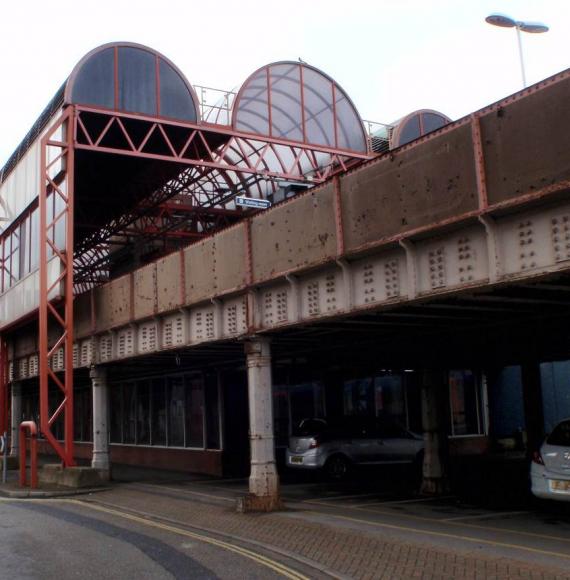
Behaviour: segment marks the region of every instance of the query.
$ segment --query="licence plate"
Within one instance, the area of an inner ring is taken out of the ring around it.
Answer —
[[[303,457],[299,456],[291,456],[290,461],[293,464],[302,464],[303,462]]]
[[[550,483],[551,490],[557,492],[570,493],[570,481],[558,480],[551,480]]]

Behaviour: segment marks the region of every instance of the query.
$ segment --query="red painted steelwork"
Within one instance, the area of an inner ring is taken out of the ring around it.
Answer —
[[[320,145],[315,145],[236,131],[226,127],[206,124],[182,123],[149,117],[76,106],[77,113],[74,132],[76,149],[91,150],[159,160],[178,162],[186,165],[249,174],[260,174],[266,177],[287,179],[296,181],[320,183],[355,159],[363,160],[373,158],[369,154]],[[288,150],[295,159],[305,159],[314,175],[309,180],[305,174],[297,171],[298,160],[278,170],[261,169],[260,165],[265,164],[271,155],[283,164],[280,148]],[[112,127],[118,128],[124,136],[126,143],[109,145],[102,144]],[[86,120],[89,115],[106,116],[107,122],[103,128],[96,130],[90,129]],[[137,138],[129,132],[128,120],[136,120],[145,126],[144,138]],[[185,129],[186,133],[184,141],[178,147],[168,135],[171,128]],[[154,150],[148,141],[159,134],[162,148],[167,147],[169,152]],[[227,151],[231,149],[242,151],[242,156],[238,163],[227,160]],[[324,153],[330,156],[330,163],[323,168],[316,160],[315,153]],[[251,149],[251,153],[245,153],[244,144]],[[219,142],[216,147],[210,146],[213,141]]]
[[[344,235],[344,231],[342,211],[341,186],[339,177],[335,176],[333,179],[334,193],[334,208],[337,244],[337,253],[339,257],[343,255],[345,251]]]
[[[0,335],[0,434],[8,431],[9,400],[8,397],[9,369],[9,365],[7,343],[4,337]]]
[[[74,154],[73,143],[74,109],[69,107],[41,140],[40,188],[39,195],[40,217],[40,239],[39,338],[40,423],[42,433],[62,460],[64,466],[74,466],[73,451],[73,229],[74,224],[73,213]],[[63,412],[64,420],[64,440],[63,447],[52,431],[52,425]],[[49,406],[49,396],[50,384],[55,386],[62,399],[52,415]],[[64,209],[54,215],[47,215],[47,196],[55,196]],[[48,279],[48,262],[53,259],[59,260],[61,267],[59,274],[51,284]],[[64,349],[63,377],[56,375],[54,362],[60,348]],[[63,308],[57,309],[49,299],[55,290],[59,294],[58,286],[63,289]],[[65,248],[57,247],[56,230],[62,221],[65,225]],[[50,347],[48,331],[51,322],[51,331],[55,330],[55,342]],[[61,141],[53,139],[56,133],[60,135]],[[54,150],[59,152],[54,157]]]
[[[475,167],[476,179],[479,203],[479,208],[484,211],[488,206],[488,198],[486,181],[484,156],[481,138],[480,117],[476,114],[471,115],[471,123],[472,141],[475,159]]]
[[[26,432],[30,432],[30,488],[34,489],[38,487],[37,458],[37,438],[38,430],[35,422],[31,421],[25,421],[20,424],[19,433],[20,459],[19,457],[19,486],[24,488],[27,484],[26,461],[27,452],[26,445],[27,439]]]

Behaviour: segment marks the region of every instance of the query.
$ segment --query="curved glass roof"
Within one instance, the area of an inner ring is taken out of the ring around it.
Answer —
[[[317,69],[304,63],[283,61],[264,66],[256,71],[245,81],[236,98],[233,108],[232,126],[235,130],[305,143],[361,152],[367,152],[368,145],[362,121],[351,100],[335,81]]]
[[[442,113],[433,110],[423,109],[411,113],[394,123],[395,127],[390,138],[390,150],[404,145],[422,136],[438,129],[450,123],[451,119]]]
[[[68,80],[65,92],[65,102],[132,113],[137,113],[193,122],[199,121],[198,99],[190,84],[176,66],[164,56],[150,48],[132,43],[114,43],[101,46],[88,53],[75,67]]]

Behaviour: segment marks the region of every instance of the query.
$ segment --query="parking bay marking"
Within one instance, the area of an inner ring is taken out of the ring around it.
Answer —
[[[539,539],[554,540],[566,543],[570,543],[570,538],[547,534],[542,534],[534,532],[529,532],[500,527],[484,525],[465,523],[458,521],[445,522],[445,524],[488,531],[506,533]],[[351,509],[376,515],[384,515],[396,518],[404,518],[412,520],[434,523],[444,522],[442,519],[390,511],[382,510],[377,508],[369,509],[362,507],[357,507],[349,505],[343,506],[347,509]],[[331,507],[338,508],[338,505],[321,503],[316,505],[322,505],[326,507]],[[325,512],[335,518],[335,513]]]
[[[439,497],[417,498],[412,499],[387,501],[373,502],[351,505],[355,508],[373,506],[376,505],[392,505],[414,503],[427,502],[446,499],[451,499],[456,496],[441,496]]]
[[[517,544],[483,539],[467,536],[429,530],[423,530],[423,529],[384,523],[333,514],[325,514],[332,517],[348,521],[389,529],[410,532],[420,535],[428,535],[447,538],[469,542],[483,544],[517,550],[549,556],[559,557],[565,559],[570,560],[570,554],[539,549]],[[309,512],[315,515],[323,515],[322,513],[316,512]]]
[[[349,504],[342,506],[317,500],[313,501],[308,500],[303,503],[337,509],[341,507],[350,510],[355,510],[376,515],[385,515],[391,517],[434,523],[432,522],[444,522],[450,525],[459,526],[481,530],[505,533],[540,539],[553,540],[570,543],[570,538],[547,534],[542,534],[534,532],[529,532],[500,527],[465,523],[458,521],[447,521],[441,518],[436,518],[398,512],[383,510],[378,508],[368,509],[364,507],[358,507]],[[336,513],[324,512],[328,515],[335,517]],[[366,506],[371,504],[362,504]],[[529,514],[534,512],[525,512]]]
[[[509,512],[488,512],[484,514],[461,516],[443,519],[437,521],[448,522],[452,522],[456,521],[460,522],[467,519],[481,519],[488,518],[509,516],[526,514],[530,513],[527,511],[513,511]]]
[[[389,496],[394,494],[388,493],[384,494],[376,492],[375,493],[363,494],[358,494],[338,496],[332,496],[325,498],[322,500],[312,499],[302,500],[302,503],[311,503],[327,505],[325,502],[337,500],[352,499],[356,498],[375,497],[381,497],[384,495]],[[372,505],[370,504],[361,504],[364,505]]]

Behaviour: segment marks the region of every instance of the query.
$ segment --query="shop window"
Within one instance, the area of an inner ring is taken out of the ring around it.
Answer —
[[[211,375],[206,378],[205,400],[206,404],[206,448],[211,449],[221,449],[220,424],[220,406],[219,387],[217,375]]]
[[[482,399],[482,383],[479,378],[472,371],[466,370],[453,370],[449,372],[449,385],[451,416],[451,431],[453,436],[477,435],[484,434],[483,408],[481,403]]]
[[[74,440],[82,442],[92,441],[92,396],[91,389],[87,388],[82,388],[75,391],[74,396]]]
[[[318,418],[324,416],[324,397],[322,384],[318,382],[309,382],[296,385],[289,385],[290,410],[292,427],[297,426],[303,419],[310,418]]]
[[[184,376],[168,377],[168,446],[184,446],[184,430],[185,420],[184,416],[185,410],[185,401]]]
[[[287,385],[273,385],[273,402],[274,430],[275,442],[277,446],[287,446],[290,433],[290,429],[289,424],[290,420],[289,413],[289,391]],[[295,424],[290,427],[294,428]]]
[[[186,378],[185,422],[186,428],[186,438],[185,443],[187,447],[196,447],[200,448],[204,447],[204,422],[203,418],[204,404],[204,382],[202,376],[191,376]]]
[[[407,425],[407,409],[405,392],[403,382],[403,378],[401,374],[390,374],[374,378],[374,385],[375,411],[376,416],[387,416],[395,420],[402,425]]]
[[[165,381],[162,379],[156,379],[152,381],[152,426],[151,443],[154,445],[167,445],[167,426]]]
[[[136,443],[136,383],[128,383],[123,386],[123,443],[132,444]]]
[[[220,420],[220,398],[216,375],[212,375],[212,379],[205,399],[203,375],[193,375],[177,375],[149,380],[143,380],[112,386],[110,392],[110,437],[111,443],[203,448],[206,439],[208,448],[218,449],[221,445]],[[76,426],[77,431],[84,428],[78,422]]]
[[[137,386],[137,427],[136,440],[137,444],[150,444],[150,430],[151,426],[150,419],[150,383],[147,381],[140,381]]]
[[[289,438],[293,431],[304,419],[321,418],[325,417],[324,390],[323,384],[319,381],[314,381],[305,383],[289,385],[285,384],[273,386],[273,392],[274,430],[276,446],[286,446]]]
[[[110,439],[111,443],[123,443],[122,430],[123,425],[122,412],[123,403],[122,390],[122,385],[113,385],[110,389]]]
[[[359,416],[374,415],[374,401],[373,382],[372,378],[363,378],[344,382],[344,414],[348,416]]]
[[[51,424],[51,431],[55,438],[59,440],[63,440],[64,432],[64,412],[61,412],[58,416],[56,420]],[[61,396],[59,391],[51,390],[48,395],[48,407],[49,415],[51,418],[61,403]]]

